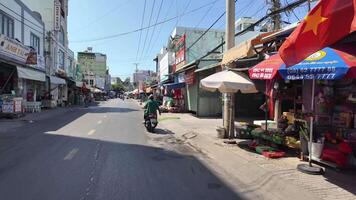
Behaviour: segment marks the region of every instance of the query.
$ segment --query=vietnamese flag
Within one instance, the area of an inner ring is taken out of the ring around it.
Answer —
[[[320,2],[312,9],[301,23],[286,40],[279,49],[280,56],[287,66],[292,66],[302,61],[310,55],[322,49],[335,43],[356,30],[356,21],[355,16],[356,0],[320,0]]]

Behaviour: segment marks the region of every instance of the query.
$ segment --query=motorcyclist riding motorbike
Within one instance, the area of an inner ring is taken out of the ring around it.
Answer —
[[[148,99],[149,99],[146,103],[144,107],[145,111],[144,112],[144,119],[146,120],[147,117],[151,114],[157,115],[157,110],[161,116],[161,112],[159,108],[159,104],[158,102],[154,100],[154,96],[152,95],[150,95]]]

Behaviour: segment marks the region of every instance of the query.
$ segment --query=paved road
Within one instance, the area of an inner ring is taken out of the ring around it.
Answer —
[[[167,199],[220,199],[241,199],[238,195],[231,189],[206,166],[188,151],[183,153],[156,147],[151,142],[142,124],[142,113],[137,104],[131,101],[111,100],[98,106],[87,108],[70,109],[62,114],[32,123],[24,122],[20,128],[14,128],[9,132],[4,133],[0,131],[0,200],[67,200],[98,199],[103,200],[150,199],[154,200]]]

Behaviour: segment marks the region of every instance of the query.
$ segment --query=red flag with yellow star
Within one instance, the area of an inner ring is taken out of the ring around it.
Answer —
[[[349,34],[356,30],[356,21],[355,16],[356,0],[321,0],[309,13],[306,17],[282,45],[279,50],[279,54],[287,66],[292,66],[302,61],[310,55],[323,48],[332,45]]]

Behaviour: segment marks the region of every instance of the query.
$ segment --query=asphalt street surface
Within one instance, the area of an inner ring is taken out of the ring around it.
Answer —
[[[151,142],[149,135],[145,130],[142,123],[142,109],[134,102],[115,99],[87,108],[70,108],[65,112],[59,115],[38,121],[31,122],[23,122],[22,126],[1,133],[1,121],[0,123],[0,200],[74,200],[95,199],[106,200],[113,199],[117,200],[136,199],[168,200],[175,199],[189,200],[202,199],[240,199],[239,195],[227,186],[222,179],[217,176],[215,172],[205,165],[190,152],[182,152],[158,147]]]

